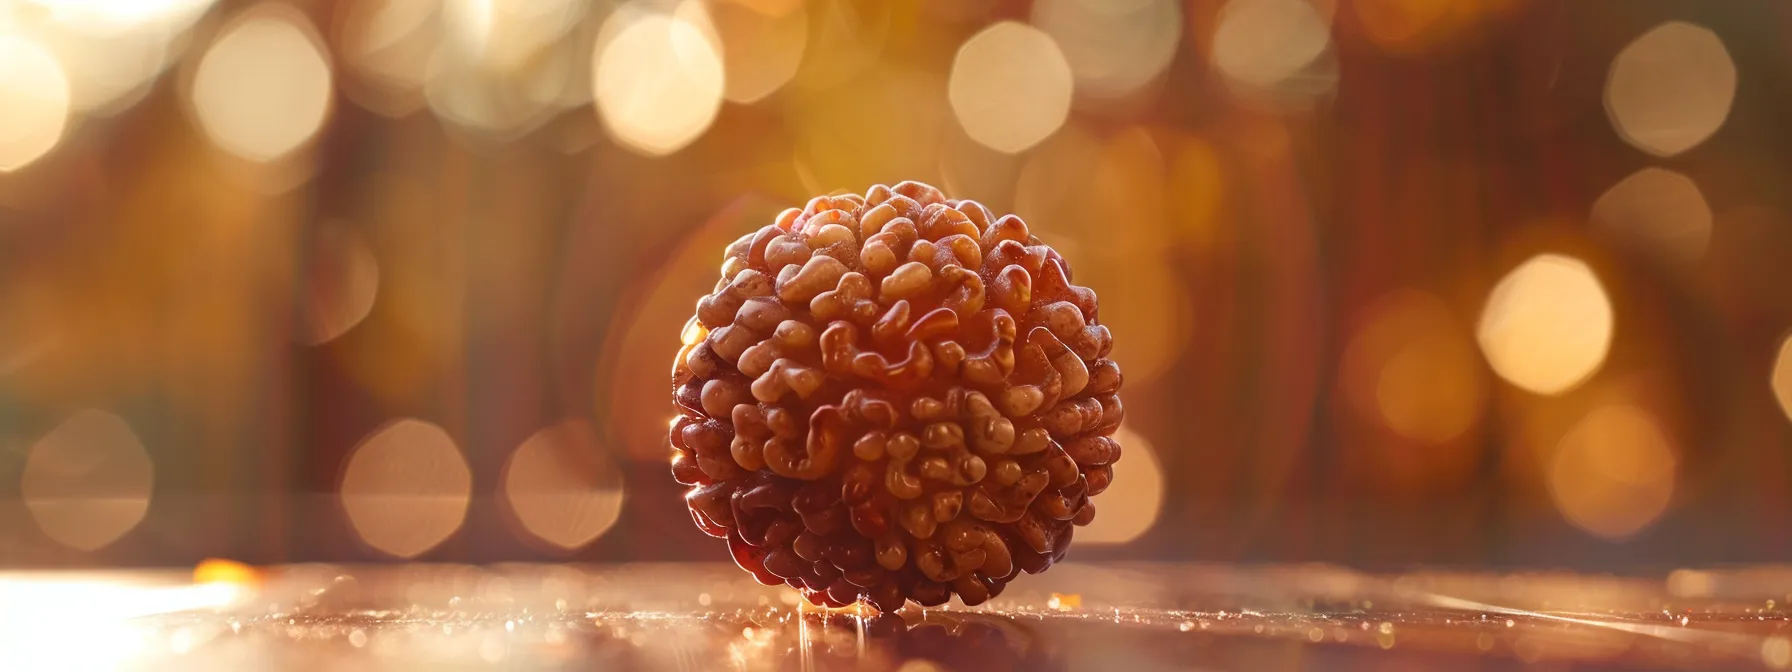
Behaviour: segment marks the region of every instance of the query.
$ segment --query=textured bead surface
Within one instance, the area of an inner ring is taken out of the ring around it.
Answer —
[[[975,201],[949,200],[934,186],[908,182],[855,195],[818,197],[727,246],[715,291],[699,299],[673,368],[673,396],[680,413],[671,426],[672,469],[698,527],[725,540],[736,562],[765,584],[788,583],[818,605],[843,606],[860,600],[888,612],[909,600],[931,607],[957,596],[967,605],[995,597],[1019,572],[1038,573],[1065,555],[1075,526],[1090,523],[1096,512],[1089,498],[1108,488],[1122,448],[1110,437],[1122,421],[1120,368],[1108,358],[1112,336],[1099,322],[1095,292],[1073,284],[1069,264],[1013,214],[997,218]]]

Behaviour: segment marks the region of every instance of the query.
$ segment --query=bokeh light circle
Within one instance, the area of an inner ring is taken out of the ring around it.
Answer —
[[[1181,4],[1173,0],[1038,0],[1032,7],[1031,22],[1052,37],[1062,50],[1074,76],[1078,95],[1100,99],[1120,98],[1137,91],[1163,73],[1175,54],[1183,26]]]
[[[1614,539],[1628,537],[1651,525],[1667,508],[1675,488],[1677,458],[1667,436],[1648,413],[1629,404],[1600,405],[1565,434],[1551,462],[1548,483],[1551,497],[1564,517],[1574,525],[1597,536]]]
[[[269,162],[283,157],[311,140],[320,130],[330,111],[333,93],[331,66],[319,38],[301,13],[267,5],[228,27],[206,52],[194,75],[191,94],[194,113],[207,136],[221,149],[250,161]]]
[[[151,500],[154,477],[152,460],[130,427],[120,416],[90,408],[73,414],[35,444],[28,455],[21,475],[20,495],[35,521],[45,534],[60,543],[79,550],[93,551],[111,544],[137,526],[147,512]]]
[[[63,137],[70,109],[70,83],[62,65],[52,53],[36,43],[18,36],[0,35],[0,172],[12,172],[31,164],[54,148]]]
[[[584,420],[570,420],[543,429],[530,437],[514,451],[506,464],[502,495],[524,529],[533,536],[563,549],[575,549],[587,545],[611,528],[619,517],[624,497],[624,485],[620,474],[600,445],[595,430]]]
[[[337,51],[350,76],[344,78],[344,91],[350,99],[361,107],[388,117],[402,117],[422,107],[424,100],[421,94],[430,61],[440,47],[444,9],[441,0],[360,0],[339,5],[335,31]]]
[[[625,147],[652,156],[670,154],[697,140],[715,119],[723,98],[725,79],[720,52],[709,32],[681,15],[641,11],[626,7],[613,14],[603,32],[611,36],[599,44],[594,56],[593,93],[598,113],[610,133]]]
[[[1220,12],[1211,47],[1211,59],[1214,67],[1235,87],[1253,93],[1306,97],[1329,90],[1335,86],[1335,67],[1323,70],[1313,67],[1330,54],[1332,47],[1329,21],[1307,0],[1232,0]]]
[[[1677,155],[1704,142],[1723,125],[1729,114],[1736,94],[1737,76],[1735,65],[1721,39],[1708,29],[1681,21],[1669,21],[1641,35],[1617,54],[1609,71],[1604,94],[1605,108],[1616,131],[1629,143],[1647,153],[1662,157]]]
[[[948,94],[955,116],[971,138],[995,150],[1015,154],[1031,147],[1061,128],[1069,112],[1073,85],[1071,71],[1061,51],[1049,35],[1024,24],[1004,20],[974,35],[960,48],[952,67]]]
[[[1660,168],[1648,167],[1630,175],[1607,190],[1593,205],[1590,216],[1594,224],[1646,254],[1663,261],[1684,266],[1698,261],[1708,247],[1712,231],[1713,213],[1696,183],[1687,175]]]
[[[1363,419],[1380,424],[1401,437],[1427,444],[1442,444],[1463,435],[1479,418],[1483,407],[1483,373],[1466,331],[1457,323],[1445,302],[1431,294],[1414,290],[1399,290],[1378,299],[1365,312],[1364,324],[1345,349],[1340,375],[1346,398]]]
[[[1486,301],[1477,330],[1478,342],[1491,367],[1500,377],[1525,390],[1541,394],[1557,394],[1573,388],[1591,376],[1601,366],[1609,349],[1613,332],[1613,310],[1606,292],[1590,268],[1578,259],[1556,254],[1539,254],[1514,269],[1496,285]]]
[[[361,539],[376,550],[401,558],[413,558],[437,546],[461,527],[470,501],[472,477],[468,464],[451,437],[440,426],[414,419],[392,421],[371,434],[354,449],[344,468],[338,495],[349,522]]]

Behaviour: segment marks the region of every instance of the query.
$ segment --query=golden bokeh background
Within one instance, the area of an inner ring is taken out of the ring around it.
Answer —
[[[1024,218],[1098,293],[1126,379],[1125,459],[1071,557],[1566,567],[1619,571],[1688,564],[1785,560],[1792,551],[1792,194],[1790,4],[1488,0],[0,0],[0,566],[180,565],[209,557],[277,561],[723,560],[692,525],[666,468],[667,372],[693,301],[713,285],[722,246],[810,197],[913,178]]]

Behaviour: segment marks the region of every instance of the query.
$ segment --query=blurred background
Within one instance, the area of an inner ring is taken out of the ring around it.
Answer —
[[[211,556],[250,561],[726,560],[724,545],[695,530],[667,470],[668,373],[681,326],[715,279],[722,246],[810,196],[915,178],[1024,218],[1098,291],[1127,381],[1126,458],[1071,558],[1570,568],[1622,572],[1792,559],[1792,139],[1792,6],[1782,2],[1610,0],[631,0],[0,0],[0,566],[45,567],[186,564]]]

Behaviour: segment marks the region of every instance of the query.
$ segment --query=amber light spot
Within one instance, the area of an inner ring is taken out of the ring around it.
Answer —
[[[724,74],[720,52],[710,31],[692,20],[689,13],[667,14],[629,5],[616,11],[603,29],[608,38],[599,45],[593,57],[593,93],[599,115],[614,138],[626,148],[652,156],[671,154],[696,140],[714,122],[724,95]]]
[[[1000,22],[971,37],[960,49],[953,63],[948,96],[957,119],[971,138],[993,149],[1015,154],[1035,145],[1062,126],[1069,113],[1073,78],[1063,55],[1051,37],[1038,29],[1015,22]]]
[[[195,568],[193,578],[194,583],[207,584],[254,585],[260,582],[260,572],[251,566],[231,560],[214,558],[202,561]]]
[[[1479,344],[1490,365],[1502,378],[1521,388],[1540,394],[1557,394],[1573,388],[1590,377],[1604,361],[1613,335],[1613,309],[1601,283],[1584,261],[1557,254],[1539,254],[1512,270],[1495,286],[1485,304],[1477,330]]]
[[[1478,420],[1484,402],[1482,372],[1466,329],[1454,318],[1447,304],[1433,294],[1412,290],[1400,290],[1380,298],[1365,311],[1364,323],[1345,351],[1340,382],[1354,410],[1369,421],[1379,423],[1400,436],[1427,444],[1440,444],[1459,437]]]
[[[75,413],[33,445],[26,458],[20,482],[20,494],[33,519],[47,536],[71,548],[90,552],[111,544],[137,526],[149,509],[155,472],[149,454],[125,420],[108,412],[90,409]]]
[[[1336,86],[1337,68],[1333,55],[1329,21],[1309,0],[1232,0],[1221,10],[1211,48],[1211,62],[1236,90],[1249,96],[1294,101],[1302,100],[1331,91]]]
[[[304,145],[318,133],[327,118],[333,101],[333,74],[320,39],[303,14],[283,5],[260,5],[227,27],[204,55],[194,75],[191,94],[192,109],[206,135],[221,148],[234,155],[257,162],[276,161]]]
[[[1734,101],[1737,87],[1737,70],[1721,39],[1709,29],[1679,21],[1670,21],[1643,33],[1616,55],[1607,78],[1604,99],[1610,121],[1620,136],[1640,150],[1656,156],[1672,156],[1687,151],[1708,139],[1725,123]]]
[[[471,472],[456,444],[442,428],[420,420],[405,419],[391,422],[371,434],[353,451],[344,469],[338,496],[351,525],[365,543],[383,552],[401,558],[413,558],[437,546],[461,527],[471,496]]]
[[[1646,411],[1630,405],[1603,405],[1590,412],[1561,439],[1549,469],[1549,490],[1559,510],[1568,521],[1594,535],[1613,539],[1628,537],[1648,527],[1667,509],[1675,489],[1677,457],[1668,437]]]
[[[530,534],[559,548],[573,549],[585,546],[599,537],[617,521],[624,498],[623,481],[589,423],[581,420],[570,420],[543,429],[530,437],[511,455],[506,465],[502,494],[524,529]]]
[[[1592,205],[1591,218],[1595,225],[1642,253],[1671,264],[1688,266],[1698,261],[1707,249],[1712,234],[1713,214],[1697,184],[1687,175],[1650,166],[1632,174],[1611,187]]]
[[[810,28],[809,15],[802,3],[779,0],[721,0],[708,4],[708,12],[720,42],[725,76],[724,96],[731,102],[749,104],[763,100],[787,84],[795,75],[806,51]]]

